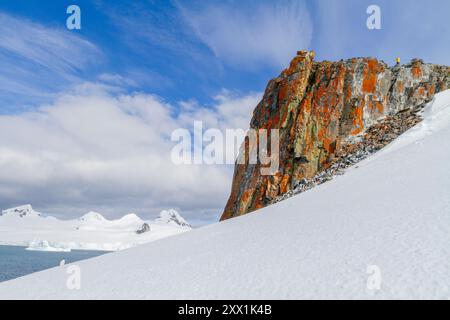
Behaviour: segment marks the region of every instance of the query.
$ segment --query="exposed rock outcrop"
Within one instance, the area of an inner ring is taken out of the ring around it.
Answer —
[[[151,228],[149,224],[148,223],[144,223],[136,232],[137,234],[141,234],[151,231]]]
[[[41,213],[34,211],[34,210],[31,205],[27,204],[29,205],[25,205],[5,210],[3,210],[0,214],[0,216],[17,216],[21,218],[28,217],[40,217]]]
[[[191,225],[175,210],[171,209],[169,210],[164,210],[160,212],[159,216],[160,217],[155,220],[156,222],[165,224],[174,225],[187,228],[191,228]]]
[[[277,201],[299,190],[318,176],[326,174],[331,169],[341,166],[346,157],[358,154],[368,154],[379,149],[420,120],[415,113],[418,109],[433,98],[434,94],[450,88],[450,67],[428,64],[415,58],[409,64],[390,67],[384,62],[371,58],[357,58],[336,62],[314,62],[314,52],[300,51],[280,76],[269,81],[263,98],[254,111],[250,126],[254,129],[279,129],[279,170],[275,175],[265,176],[260,174],[261,164],[236,164],[231,193],[222,216],[222,220],[242,215]],[[245,150],[245,143],[240,151]]]

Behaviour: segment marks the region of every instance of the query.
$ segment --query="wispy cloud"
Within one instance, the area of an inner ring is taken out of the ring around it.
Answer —
[[[285,66],[296,52],[300,49],[309,48],[312,35],[312,22],[307,7],[303,1],[286,1],[281,2],[273,1],[258,1],[249,3],[237,2],[229,2],[213,3],[203,1],[195,5],[178,3],[179,8],[185,20],[195,33],[214,53],[220,59],[226,63],[241,67],[253,67],[263,65]]]
[[[123,62],[121,75],[134,80],[139,87],[149,91],[162,93],[173,92],[175,88],[183,87],[183,90],[176,90],[175,95],[187,98],[187,93],[191,90],[200,91],[205,84],[210,88],[212,81],[217,85],[217,77],[221,66],[208,49],[193,34],[180,15],[180,13],[171,1],[137,1],[124,4],[120,2],[111,3],[110,1],[100,0],[95,2],[97,10],[101,10],[107,18],[115,33],[115,39],[120,47],[118,54]]]
[[[30,96],[34,98],[34,103],[46,98],[67,83],[72,83],[79,80],[84,70],[94,62],[98,63],[102,56],[101,51],[93,44],[72,32],[64,29],[56,29],[22,18],[0,13],[0,90],[1,96],[0,103],[0,111],[4,111],[7,102],[15,102],[14,105],[20,105],[25,102],[25,97]]]

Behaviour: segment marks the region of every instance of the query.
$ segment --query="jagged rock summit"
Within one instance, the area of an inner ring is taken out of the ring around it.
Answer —
[[[160,212],[159,216],[155,221],[159,223],[167,224],[172,225],[191,228],[191,225],[175,210],[171,209],[169,210],[164,210]]]
[[[236,164],[230,196],[221,218],[223,220],[245,214],[273,203],[297,190],[307,189],[314,185],[316,180],[324,181],[330,175],[364,157],[364,155],[377,150],[420,121],[416,112],[433,98],[435,94],[450,88],[450,67],[425,63],[417,58],[407,64],[390,67],[382,61],[372,58],[355,58],[333,62],[314,62],[314,52],[299,51],[288,67],[276,78],[269,81],[262,100],[255,109],[250,125],[254,129],[279,129],[279,171],[273,176],[264,176],[260,174],[261,164]]]
[[[0,216],[16,216],[21,218],[30,217],[40,217],[41,215],[42,214],[34,210],[30,204],[26,204],[28,205],[19,206],[17,207],[4,210],[0,213]]]

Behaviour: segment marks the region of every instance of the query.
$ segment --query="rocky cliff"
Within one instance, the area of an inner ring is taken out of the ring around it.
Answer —
[[[416,58],[407,64],[390,67],[384,62],[371,58],[357,58],[336,62],[314,62],[314,52],[300,51],[280,76],[269,81],[263,98],[254,111],[250,126],[254,129],[279,129],[279,169],[275,175],[265,176],[260,174],[260,164],[236,164],[231,193],[222,216],[221,220],[239,216],[263,207],[291,194],[296,190],[304,190],[328,179],[321,179],[326,175],[337,173],[339,169],[352,164],[369,152],[379,149],[420,120],[416,113],[418,109],[433,98],[434,94],[450,88],[450,67],[428,64]]]

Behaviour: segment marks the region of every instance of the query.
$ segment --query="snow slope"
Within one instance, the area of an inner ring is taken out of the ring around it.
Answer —
[[[81,290],[70,290],[65,286],[69,276],[65,266],[52,269],[0,284],[0,298],[61,298],[65,299],[118,298],[171,298],[180,299],[213,298],[235,299],[346,298],[374,299],[389,298],[450,298],[450,172],[448,162],[450,158],[450,90],[438,95],[425,113],[426,119],[387,148],[350,169],[346,174],[304,193],[251,214],[120,252],[113,253],[77,263],[81,271]],[[374,270],[379,270],[380,290],[366,284],[373,283]]]
[[[49,251],[69,251],[73,249],[86,250],[101,250],[114,251],[124,249],[190,230],[190,225],[174,210],[162,211],[156,221],[144,221],[135,214],[128,214],[117,220],[108,220],[99,213],[90,212],[75,220],[60,220],[49,216],[45,217],[34,210],[30,205],[4,210],[0,216],[0,245],[19,245],[28,246],[28,250]],[[140,234],[135,233],[145,223],[150,226],[150,231]],[[167,212],[172,212],[174,219],[168,220]]]

